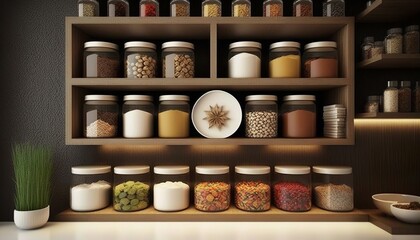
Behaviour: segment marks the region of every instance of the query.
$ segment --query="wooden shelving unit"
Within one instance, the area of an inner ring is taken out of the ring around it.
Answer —
[[[369,213],[369,221],[373,224],[393,235],[412,235],[416,234],[416,235],[420,234],[420,225],[418,224],[411,224],[405,223],[400,221],[394,217],[385,215],[385,214],[376,209],[372,209],[374,210],[364,210],[368,215]]]
[[[361,113],[356,115],[357,118],[363,118],[382,119],[420,119],[420,113]]]
[[[357,21],[367,23],[390,22],[394,22],[403,21],[412,16],[420,16],[420,1],[416,0],[375,0],[372,5],[367,8],[363,11],[357,16]]]
[[[382,54],[363,61],[358,64],[358,68],[369,69],[397,69],[416,68],[420,68],[420,54]]]

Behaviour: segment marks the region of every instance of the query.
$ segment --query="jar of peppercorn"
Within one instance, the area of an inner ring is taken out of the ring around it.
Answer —
[[[283,16],[283,1],[281,0],[267,0],[263,2],[263,16],[268,17],[274,17]]]
[[[190,16],[190,4],[189,0],[172,0],[170,4],[170,12],[172,17],[186,17]]]
[[[129,16],[129,4],[127,0],[108,0],[108,16],[113,17],[125,16]]]
[[[312,0],[295,0],[293,4],[293,12],[295,17],[309,17],[313,16],[313,4]]]
[[[251,1],[247,0],[235,0],[233,1],[232,2],[232,16],[235,17],[251,17]]]
[[[159,3],[155,0],[141,0],[139,4],[139,16],[142,17],[152,17],[159,16]]]
[[[202,3],[202,16],[205,17],[220,17],[221,15],[222,8],[222,4],[220,0],[204,0]]]

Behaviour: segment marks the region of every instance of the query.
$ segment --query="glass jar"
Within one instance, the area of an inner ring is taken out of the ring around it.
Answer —
[[[108,207],[110,203],[111,189],[111,166],[75,166],[71,168],[72,176],[72,183],[70,191],[70,206],[73,211],[78,211],[82,212],[89,211],[94,211],[102,209]]]
[[[313,16],[313,4],[312,0],[295,0],[293,4],[293,12],[295,17],[309,17]]]
[[[381,55],[385,53],[383,41],[375,41],[374,44],[375,45],[371,48],[370,55],[371,58]]]
[[[315,205],[323,209],[336,212],[352,211],[354,207],[353,186],[353,180],[352,169],[351,167],[319,166],[313,166],[313,189],[314,195]]]
[[[160,103],[159,107],[158,122],[158,129],[159,137],[164,138],[185,138],[189,136],[190,114],[189,97],[184,95],[162,95],[159,99]]]
[[[246,127],[246,137],[255,138],[273,138],[277,137],[278,131],[278,113],[277,96],[273,95],[251,95],[246,97],[245,117]]]
[[[205,17],[221,17],[222,9],[222,4],[220,0],[204,0],[202,3],[202,16]]]
[[[116,137],[118,132],[119,107],[117,101],[117,97],[112,95],[85,95],[84,114],[84,136],[88,138],[103,138]]]
[[[365,37],[362,46],[362,58],[363,60],[367,60],[367,59],[371,58],[372,54],[372,49],[374,46],[374,37]]]
[[[139,4],[139,16],[142,17],[155,17],[159,16],[159,2],[155,0],[141,0]]]
[[[79,17],[90,17],[99,16],[99,4],[97,0],[78,0],[78,13]]]
[[[186,42],[180,42],[174,41],[172,42],[166,42],[162,44],[162,64],[163,62],[162,73],[164,78],[194,78],[195,61],[194,50],[194,44]]]
[[[411,86],[411,82],[409,81],[401,81],[400,87],[398,91],[399,91],[398,96],[398,112],[411,112],[411,91],[412,93]]]
[[[368,96],[368,100],[366,104],[365,105],[365,112],[368,113],[378,113],[380,110],[380,96]]]
[[[388,81],[388,87],[385,89],[384,94],[384,112],[398,112],[398,101],[399,101],[398,97],[399,93],[398,88],[398,82],[396,81]]]
[[[259,212],[266,211],[270,209],[271,196],[270,185],[270,166],[235,166],[235,206],[239,209],[246,211],[255,212]]]
[[[156,76],[157,62],[156,45],[152,43],[146,42],[139,42],[129,42],[125,43],[125,77],[130,78],[153,78]]]
[[[330,41],[324,41],[322,42],[315,42],[305,45],[305,51],[303,55],[304,69],[304,77],[311,78],[334,78],[338,77],[338,60],[337,43]]]
[[[108,0],[108,16],[111,17],[125,16],[129,16],[129,5],[128,1],[124,0]]]
[[[124,102],[122,111],[123,113],[123,137],[128,138],[148,138],[153,137],[154,107],[153,100],[153,96],[141,95],[125,95],[124,98]]]
[[[194,196],[195,208],[201,211],[208,212],[212,212],[223,211],[228,209],[230,205],[230,194],[231,188],[229,174],[229,166],[196,166],[196,174],[194,192]]]
[[[413,112],[420,112],[420,82],[416,80],[415,87],[413,90],[412,100],[413,106]]]
[[[108,42],[92,41],[90,42],[85,42],[84,47],[84,77],[89,78],[115,78],[119,76],[120,62],[119,58],[118,45]]]
[[[232,16],[235,17],[251,17],[251,1],[249,0],[233,0],[232,3]]]
[[[180,211],[185,209],[189,207],[190,194],[189,190],[190,190],[189,166],[154,166],[154,186],[153,188],[154,208],[159,211]]]
[[[419,52],[420,36],[419,29],[419,25],[412,25],[405,28],[404,41],[404,53],[411,54],[418,54]]]
[[[274,203],[276,207],[282,210],[293,212],[297,212],[310,211],[312,203],[311,200],[311,180],[310,167],[306,166],[275,166],[275,176],[273,186]]]
[[[283,16],[283,1],[281,0],[265,0],[263,3],[263,16],[268,17],[276,17]]]
[[[190,16],[190,4],[189,0],[172,0],[170,4],[170,9],[171,17],[186,17]]]
[[[323,16],[330,17],[344,17],[345,15],[345,1],[343,0],[324,0],[323,5]]]
[[[385,43],[386,53],[389,54],[399,54],[403,53],[403,43],[402,28],[392,28],[387,31],[387,36],[385,39]]]
[[[281,107],[281,116],[283,128],[283,137],[288,138],[312,138],[316,136],[316,106],[315,101],[316,99],[314,95],[288,95],[283,98],[283,103]]]
[[[131,212],[140,210],[144,209],[148,207],[150,203],[150,166],[119,166],[114,168],[114,177],[113,200],[113,207],[116,211],[125,212]]]
[[[230,49],[228,58],[229,74],[229,78],[260,78],[261,74],[261,43],[257,42],[247,41],[243,41],[241,42],[234,42],[229,45],[229,49]]]
[[[301,70],[300,68],[301,64],[300,47],[300,43],[296,42],[278,42],[270,45],[269,64],[269,73],[271,78],[300,78],[300,74]]]

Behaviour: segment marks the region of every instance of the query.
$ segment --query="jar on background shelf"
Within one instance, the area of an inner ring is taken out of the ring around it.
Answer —
[[[202,16],[205,17],[220,17],[222,13],[222,4],[220,0],[204,0],[202,3]]]
[[[385,53],[384,45],[383,41],[375,41],[373,47],[371,48],[370,55],[371,58],[381,55]]]
[[[290,138],[312,138],[316,136],[316,106],[315,101],[316,99],[314,95],[288,95],[283,98],[283,103],[281,107],[281,115],[283,130],[283,137]]]
[[[399,106],[398,100],[399,102],[398,96],[399,98],[398,82],[396,81],[388,81],[388,87],[385,89],[384,94],[384,112],[398,112],[398,104]]]
[[[148,138],[153,137],[154,107],[153,100],[153,96],[143,95],[125,95],[124,98],[124,102],[122,110],[123,116],[123,137],[128,138]]]
[[[385,39],[385,45],[386,53],[389,54],[399,54],[403,53],[403,41],[402,28],[392,28],[387,31],[387,36]]]
[[[334,78],[338,77],[338,60],[337,43],[330,41],[323,41],[321,42],[316,42],[310,43],[305,45],[305,50],[303,56],[304,77],[309,78]]]
[[[323,16],[330,17],[344,17],[345,15],[345,1],[343,0],[324,0],[323,5]]]
[[[313,16],[313,4],[312,0],[295,0],[293,4],[293,16],[298,17],[309,17]]]
[[[251,1],[249,0],[233,0],[232,3],[232,16],[235,17],[251,17]]]
[[[126,0],[108,0],[108,16],[113,17],[129,16],[129,2]]]
[[[263,3],[263,16],[268,17],[278,17],[283,16],[283,1],[281,0],[265,0]]]
[[[99,4],[97,0],[78,0],[78,16],[81,17],[90,17],[99,16]]]
[[[194,44],[188,42],[174,41],[169,42],[162,43],[162,73],[164,78],[194,78],[195,65]]]
[[[368,113],[376,113],[380,112],[380,96],[368,96],[368,100],[365,105],[365,112]]]
[[[117,97],[112,95],[86,95],[85,98],[83,121],[84,125],[84,136],[88,138],[108,138],[117,136],[118,132],[119,107],[117,101]]]
[[[398,91],[398,112],[411,112],[411,97],[412,99],[411,92],[412,94],[411,86],[411,82],[409,81],[401,81],[400,87]]]
[[[84,42],[84,77],[89,78],[115,78],[119,76],[120,64],[119,53],[119,49],[118,45],[112,43],[99,41]]]
[[[126,42],[124,46],[125,48],[125,77],[130,78],[152,78],[156,77],[157,62],[156,45],[152,43],[146,42],[136,41],[131,42]]]
[[[365,37],[363,43],[361,47],[362,49],[362,58],[363,60],[367,60],[367,59],[371,58],[372,54],[372,50],[374,46],[374,37]]]
[[[246,97],[245,116],[245,133],[246,137],[253,138],[273,138],[277,137],[278,131],[278,113],[277,96],[273,95],[250,95]]]
[[[189,0],[172,0],[170,3],[170,13],[171,17],[186,17],[190,16],[190,4]]]
[[[163,95],[159,97],[160,105],[159,104],[158,124],[158,129],[159,137],[164,138],[185,138],[189,136],[190,114],[189,97],[184,95]]]
[[[419,52],[420,36],[419,29],[419,25],[412,25],[405,28],[404,41],[404,53],[411,54],[418,54]]]
[[[420,81],[416,81],[415,84],[415,88],[413,89],[412,98],[413,108],[413,112],[420,112]]]
[[[270,78],[300,78],[301,68],[300,43],[296,42],[285,41],[281,42],[274,43],[270,45],[269,61],[269,74]]]
[[[139,4],[139,16],[142,17],[155,17],[159,16],[159,2],[155,0],[141,0]]]
[[[261,75],[261,50],[262,46],[260,42],[246,41],[239,42],[234,42],[229,45],[229,54],[228,58],[229,78],[259,78]]]

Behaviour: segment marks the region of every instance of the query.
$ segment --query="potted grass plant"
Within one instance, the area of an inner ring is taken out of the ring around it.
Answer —
[[[52,153],[49,148],[27,144],[18,144],[13,146],[12,152],[12,156],[15,179],[15,202],[14,221],[16,226],[21,229],[33,229],[42,227],[47,223],[50,211],[49,205],[51,194],[51,179],[53,168]]]

